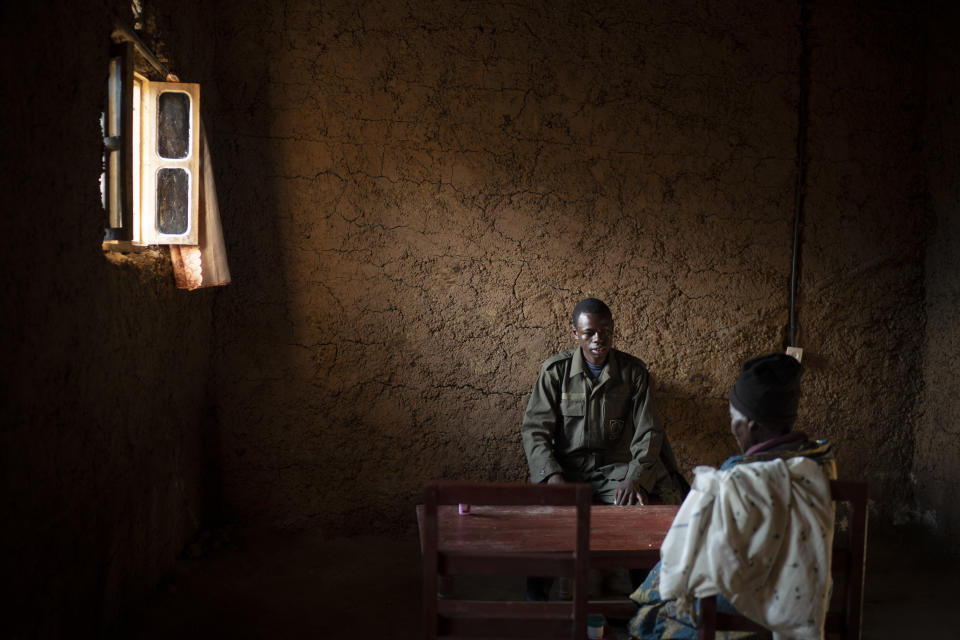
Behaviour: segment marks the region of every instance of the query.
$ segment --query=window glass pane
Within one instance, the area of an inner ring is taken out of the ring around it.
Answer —
[[[112,137],[121,135],[122,117],[122,62],[121,58],[111,58],[109,65],[108,86],[108,95],[105,136]]]
[[[180,92],[163,92],[158,97],[158,153],[161,157],[171,159],[179,159],[186,158],[189,151],[190,129],[190,95]]]
[[[186,170],[177,168],[165,168],[159,170],[157,174],[157,228],[160,233],[167,234],[182,234],[187,231],[188,221],[190,182],[190,176]]]
[[[133,210],[133,235],[139,238],[142,232],[140,228],[141,212],[141,155],[142,128],[141,117],[142,81],[134,74],[132,106],[133,110],[132,127],[132,160],[131,164],[132,174]]]
[[[121,162],[122,128],[122,58],[115,57],[110,60],[109,68],[107,109],[104,119],[104,136],[107,169],[104,199],[108,215],[108,228],[122,228],[122,210],[123,202]]]

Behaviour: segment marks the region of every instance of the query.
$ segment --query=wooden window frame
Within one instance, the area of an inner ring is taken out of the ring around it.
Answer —
[[[200,85],[191,83],[153,81],[134,70],[136,48],[129,42],[115,43],[112,48],[106,111],[104,115],[104,158],[103,191],[107,222],[103,244],[105,249],[117,250],[153,245],[197,245],[199,234],[200,134]],[[189,97],[189,112],[187,154],[182,158],[164,158],[157,152],[158,130],[158,101],[164,93],[181,93]],[[157,174],[163,169],[182,169],[188,178],[185,230],[181,233],[165,233],[159,228],[157,218]]]

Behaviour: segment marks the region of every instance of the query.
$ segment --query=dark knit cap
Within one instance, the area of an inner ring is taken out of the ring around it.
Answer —
[[[804,367],[794,358],[782,353],[773,353],[752,358],[743,364],[738,377],[729,395],[729,400],[733,407],[748,418],[761,423],[776,423],[791,422],[796,419],[800,394],[800,380]]]

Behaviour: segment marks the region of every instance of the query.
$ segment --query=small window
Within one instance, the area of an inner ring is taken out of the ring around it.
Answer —
[[[105,155],[102,182],[102,197],[107,216],[105,243],[130,243],[138,245],[175,244],[194,245],[198,243],[199,183],[200,170],[199,117],[199,84],[152,81],[133,69],[133,47],[128,43],[116,45],[110,64],[107,97],[107,109],[103,119]]]
[[[175,91],[164,91],[158,94],[158,117],[157,121],[158,137],[158,154],[164,159],[184,159],[189,155],[190,139],[190,108],[191,100],[189,94]]]

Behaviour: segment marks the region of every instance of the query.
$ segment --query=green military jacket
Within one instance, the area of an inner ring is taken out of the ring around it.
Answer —
[[[552,357],[543,363],[537,382],[531,394],[521,427],[522,438],[532,481],[540,483],[554,473],[562,472],[568,481],[588,481],[599,473],[607,480],[618,483],[629,477],[636,478],[645,494],[674,494],[678,488],[676,463],[653,404],[649,374],[642,360],[612,348],[600,377],[594,381],[591,377],[580,348],[576,347]],[[669,485],[670,490],[660,491],[662,485]]]

